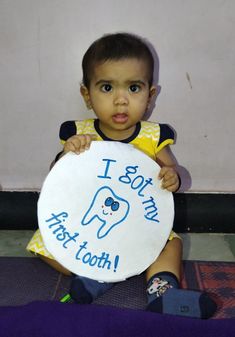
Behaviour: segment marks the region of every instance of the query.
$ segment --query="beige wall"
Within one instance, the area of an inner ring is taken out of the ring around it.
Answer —
[[[79,93],[79,85],[81,78],[81,60],[84,52],[92,41],[107,32],[126,31],[133,32],[148,38],[156,48],[160,61],[159,85],[162,87],[150,120],[169,123],[177,132],[177,143],[172,149],[180,164],[190,172],[192,180],[191,191],[235,191],[235,158],[233,151],[235,140],[235,116],[234,112],[235,100],[235,43],[234,38],[235,2],[231,0],[173,0],[101,0],[97,1],[73,0],[0,0],[0,7],[0,185],[3,190],[19,190],[40,189],[50,162],[59,150],[58,131],[61,122],[71,119],[80,119],[93,115],[87,112]]]

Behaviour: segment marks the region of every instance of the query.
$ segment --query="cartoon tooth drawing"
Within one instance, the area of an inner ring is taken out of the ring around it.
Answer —
[[[130,206],[128,201],[116,195],[112,189],[108,186],[104,186],[99,189],[95,194],[91,203],[81,222],[82,225],[87,225],[93,222],[97,219],[102,223],[97,232],[97,238],[100,239],[104,238],[113,228],[121,223],[126,219],[129,212]]]

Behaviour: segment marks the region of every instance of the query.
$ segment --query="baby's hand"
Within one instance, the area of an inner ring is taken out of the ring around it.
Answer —
[[[95,135],[85,134],[83,135],[75,135],[71,137],[65,142],[64,147],[63,153],[66,154],[66,153],[71,151],[77,153],[75,154],[79,154],[89,149],[92,141],[96,139]]]
[[[162,183],[161,187],[164,189],[166,189],[171,192],[174,192],[178,190],[180,186],[180,182],[179,177],[175,169],[174,168],[165,166],[161,168],[158,178],[161,180],[162,178]]]

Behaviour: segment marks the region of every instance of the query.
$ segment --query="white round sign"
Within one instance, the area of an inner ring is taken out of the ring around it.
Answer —
[[[131,145],[118,142],[93,141],[90,149],[80,154],[68,153],[58,161],[48,175],[43,185],[38,204],[38,220],[41,233],[46,247],[58,262],[71,271],[76,274],[100,281],[111,282],[117,282],[141,273],[157,258],[166,243],[172,228],[174,215],[174,206],[172,193],[161,189],[158,175],[160,168],[152,159]]]

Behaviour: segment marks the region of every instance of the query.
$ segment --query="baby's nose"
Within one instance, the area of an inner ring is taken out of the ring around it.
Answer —
[[[128,97],[127,93],[123,90],[118,90],[120,91],[117,91],[115,96],[114,99],[114,104],[116,105],[120,104],[121,105],[128,104]]]

